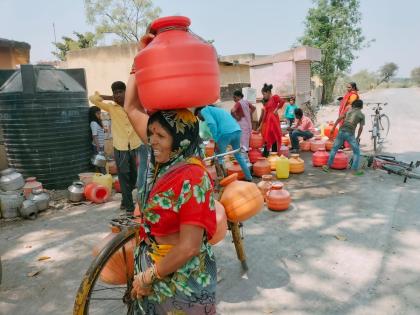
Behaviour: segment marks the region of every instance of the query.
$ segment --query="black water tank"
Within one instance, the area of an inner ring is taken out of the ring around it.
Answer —
[[[35,176],[47,189],[64,189],[82,172],[88,170],[92,153],[88,115],[89,106],[87,98],[84,69],[56,69],[50,66],[44,66],[22,65],[20,69],[15,71],[4,83],[0,88],[0,126],[2,130],[9,166],[15,168],[26,177]]]

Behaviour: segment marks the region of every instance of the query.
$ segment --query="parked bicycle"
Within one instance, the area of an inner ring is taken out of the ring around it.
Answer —
[[[392,156],[386,155],[377,155],[373,157],[372,164],[373,168],[379,168],[385,170],[389,174],[393,173],[404,177],[404,182],[405,184],[408,178],[420,179],[420,169],[417,168],[420,166],[420,161],[415,161],[417,162],[412,161],[408,163],[396,160],[396,158]]]
[[[73,311],[73,315],[102,314],[133,314],[134,310],[134,302],[130,296],[134,274],[134,250],[139,244],[140,217],[122,217],[111,220],[110,225],[114,233],[108,242],[101,249],[97,249],[96,256],[84,276],[77,293]],[[243,269],[247,270],[246,258],[241,233],[242,223],[227,222],[230,229],[237,256],[241,263]],[[217,176],[215,183],[215,189],[216,199],[219,201],[223,193],[223,187],[219,184],[226,174],[225,168],[219,163],[218,158],[235,153],[240,149],[208,157],[203,161],[213,161],[216,168]],[[109,272],[117,272],[118,276],[113,275],[112,280]]]
[[[372,109],[375,113],[371,115],[372,119],[372,129],[368,131],[372,133],[371,139],[372,138],[374,150],[375,154],[378,151],[379,145],[383,144],[383,143],[388,135],[390,126],[390,121],[389,117],[385,114],[381,113],[381,110],[383,110],[383,106],[387,106],[387,103],[383,103],[377,102],[379,103],[366,103],[367,107],[370,105],[374,105]]]

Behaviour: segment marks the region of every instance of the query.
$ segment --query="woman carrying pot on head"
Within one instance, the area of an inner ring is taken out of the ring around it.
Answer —
[[[104,130],[101,118],[101,109],[96,106],[91,106],[89,109],[89,121],[91,132],[92,138],[92,142],[94,155],[96,155],[100,152],[104,152],[105,137]],[[106,174],[106,169],[103,167],[95,167],[97,171],[103,174]]]
[[[264,152],[264,156],[268,156],[270,151],[276,151],[280,154],[282,134],[278,112],[284,105],[285,101],[281,99],[278,95],[272,95],[272,91],[273,85],[271,84],[269,85],[265,83],[262,89],[263,99],[264,105],[260,121],[260,125],[257,131],[261,131],[265,143]]]
[[[138,98],[134,74],[130,74],[126,94],[125,109],[131,122],[137,133],[146,145],[141,146],[138,185],[139,193],[138,197],[142,220],[140,243],[135,252],[135,275],[133,284],[132,297],[135,301],[136,314],[215,314],[216,264],[212,249],[208,242],[216,231],[215,202],[212,183],[205,169],[201,156],[198,119],[189,110],[185,109],[153,112],[150,117],[146,114]],[[153,35],[149,34],[142,37],[140,49],[153,39]]]

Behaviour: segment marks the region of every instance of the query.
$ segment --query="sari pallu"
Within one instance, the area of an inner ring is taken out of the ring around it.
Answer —
[[[359,99],[359,95],[358,95],[357,91],[351,91],[347,93],[346,93],[343,98],[340,102],[339,109],[339,117],[346,113],[351,108],[351,104],[356,100]],[[339,122],[339,126],[341,126],[342,125],[344,121],[343,120]]]
[[[142,194],[139,199],[142,206],[142,218],[145,223],[143,233],[140,233],[142,240],[135,253],[135,270],[136,274],[144,271],[165,256],[167,252],[171,250],[171,245],[159,245],[154,241],[154,236],[161,236],[178,232],[182,223],[192,224],[202,226],[205,230],[199,256],[194,257],[174,273],[153,283],[153,294],[136,302],[136,314],[215,314],[216,266],[215,258],[207,239],[212,237],[216,227],[215,220],[213,188],[209,177],[198,158],[190,158],[185,162],[178,162],[169,167],[161,169],[162,174],[153,186],[149,194]],[[139,185],[152,177],[144,169],[146,163],[144,157],[140,162]],[[151,186],[150,183],[139,187]]]

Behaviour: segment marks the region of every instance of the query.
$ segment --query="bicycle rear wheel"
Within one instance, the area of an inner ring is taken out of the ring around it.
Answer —
[[[115,235],[115,236],[101,251],[91,264],[84,277],[77,293],[73,311],[73,315],[104,314],[134,314],[134,301],[132,301],[130,295],[132,286],[134,261],[132,252],[136,243],[134,231],[123,231]],[[110,268],[119,266],[118,273],[123,274],[123,278],[129,280],[124,283],[120,281],[116,281],[110,277]]]
[[[390,125],[390,121],[388,116],[386,114],[382,114],[379,118],[379,122],[380,134],[383,141],[387,136],[389,132]]]

